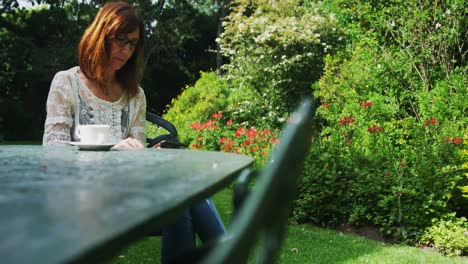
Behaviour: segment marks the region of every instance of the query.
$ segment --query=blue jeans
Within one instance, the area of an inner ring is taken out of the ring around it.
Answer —
[[[165,264],[165,263],[185,252],[190,252],[196,248],[196,241],[195,234],[197,234],[202,242],[205,243],[215,240],[227,232],[212,200],[210,199],[206,199],[199,204],[188,209],[183,210],[172,223],[162,229],[162,250],[161,263]]]

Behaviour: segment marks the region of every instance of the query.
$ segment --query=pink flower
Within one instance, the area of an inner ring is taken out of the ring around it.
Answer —
[[[226,124],[227,126],[231,126],[233,123],[232,119],[231,119],[229,120],[228,120]]]

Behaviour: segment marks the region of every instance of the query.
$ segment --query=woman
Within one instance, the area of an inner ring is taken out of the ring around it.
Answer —
[[[68,144],[69,141],[79,141],[76,130],[79,125],[90,124],[102,124],[111,125],[113,142],[118,142],[115,147],[121,149],[140,149],[145,147],[146,134],[144,129],[146,113],[146,99],[143,91],[139,86],[143,69],[143,60],[144,26],[135,9],[129,4],[122,2],[111,2],[104,5],[83,35],[78,48],[78,66],[57,73],[52,82],[47,101],[47,114],[43,139],[43,145]],[[226,232],[212,201],[206,200],[200,204],[184,211],[174,222],[162,229],[163,243],[162,262],[164,263],[181,253],[195,248],[195,230],[203,242],[215,239]]]

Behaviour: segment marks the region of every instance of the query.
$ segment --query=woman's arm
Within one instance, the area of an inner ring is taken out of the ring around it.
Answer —
[[[123,140],[113,147],[113,149],[140,149],[146,147],[146,133],[145,129],[146,115],[146,100],[145,95],[141,87],[139,94],[134,98],[136,107],[133,111],[136,111],[136,113],[130,115],[134,117],[130,121],[129,134],[127,138]]]
[[[136,139],[141,143],[146,146],[146,132],[145,128],[146,118],[146,98],[143,90],[140,87],[140,91],[136,98],[135,97],[136,103],[136,107],[135,112],[136,110],[135,119],[131,120],[129,132],[129,137]]]
[[[44,127],[43,145],[62,145],[68,143],[71,139],[71,128],[73,124],[73,109],[72,103],[74,99],[70,81],[66,73],[67,72],[58,72],[52,81],[46,105],[47,115]]]

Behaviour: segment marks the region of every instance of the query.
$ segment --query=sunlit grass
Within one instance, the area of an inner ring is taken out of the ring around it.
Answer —
[[[379,242],[353,235],[344,235],[337,231],[318,228],[308,225],[292,225],[288,227],[288,233],[283,245],[283,248],[279,255],[279,263],[310,263],[312,264],[319,263],[361,264],[366,263],[391,264],[400,263],[409,264],[444,263],[468,264],[468,258],[447,257],[417,248],[404,245],[392,245]],[[130,264],[159,263],[160,255],[160,237],[148,238],[132,245],[121,253],[110,263],[115,264]],[[232,212],[231,202],[232,196],[231,190],[227,189],[215,195],[214,200],[219,212],[225,223],[229,223]]]

